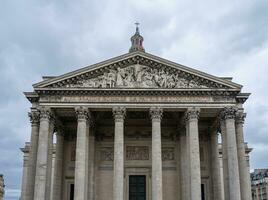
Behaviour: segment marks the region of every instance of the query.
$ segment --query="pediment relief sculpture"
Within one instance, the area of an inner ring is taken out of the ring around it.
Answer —
[[[79,87],[102,88],[209,88],[205,84],[201,83],[196,80],[192,80],[189,78],[184,77],[179,73],[173,73],[167,69],[159,68],[153,68],[143,65],[137,64],[122,68],[118,67],[117,69],[110,69],[102,74],[92,78],[83,79],[79,80],[75,83],[70,83],[64,86],[67,87]]]

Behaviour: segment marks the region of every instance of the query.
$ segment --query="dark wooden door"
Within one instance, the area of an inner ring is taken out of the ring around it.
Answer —
[[[146,176],[144,175],[130,175],[129,178],[129,200],[146,200]]]

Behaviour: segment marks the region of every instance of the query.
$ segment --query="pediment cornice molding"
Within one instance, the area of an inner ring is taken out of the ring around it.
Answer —
[[[111,88],[115,89],[130,88],[134,88],[139,89],[143,88],[160,89],[209,89],[234,89],[239,90],[241,89],[241,85],[192,69],[160,58],[147,53],[136,52],[123,55],[76,71],[35,84],[34,87],[35,91],[45,88],[99,88],[104,89]]]

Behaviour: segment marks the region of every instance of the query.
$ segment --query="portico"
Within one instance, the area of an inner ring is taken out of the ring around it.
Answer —
[[[33,85],[35,91],[24,94],[32,104],[30,115],[32,124],[31,142],[28,161],[28,168],[25,180],[27,187],[21,200],[54,200],[58,199],[71,200],[130,200],[134,199],[155,200],[199,200],[228,199],[232,200],[251,199],[246,191],[250,189],[247,164],[245,155],[243,129],[244,114],[243,104],[250,94],[241,93],[241,85],[234,83],[228,79],[213,76],[163,59],[144,52],[144,47],[134,45],[142,45],[143,38],[139,34],[138,28],[132,39],[132,47],[130,53],[57,77],[45,77],[43,81]],[[223,148],[223,169],[220,168],[218,137],[221,137]]]

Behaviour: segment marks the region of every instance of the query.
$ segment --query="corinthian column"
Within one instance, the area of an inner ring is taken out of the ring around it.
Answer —
[[[54,178],[53,183],[53,195],[52,199],[55,200],[63,199],[62,198],[62,183],[63,159],[63,152],[64,136],[61,129],[60,131],[59,128],[56,133],[56,154],[54,167],[54,171],[53,178]]]
[[[223,182],[224,190],[223,195],[224,193],[224,199],[229,199],[229,181],[228,170],[227,147],[226,129],[224,118],[225,117],[221,115],[220,118],[220,124],[222,144],[222,156],[223,174]]]
[[[87,198],[87,153],[88,141],[89,125],[88,121],[89,117],[89,112],[87,108],[83,107],[79,107],[77,108],[76,109],[76,113],[78,122],[77,127],[77,131],[76,152],[75,171],[75,175],[74,196],[74,200],[86,200]]]
[[[115,122],[114,141],[114,165],[113,186],[113,200],[123,200],[124,192],[124,141],[124,120],[126,112],[126,109],[123,107],[114,107],[113,109],[113,113]]]
[[[245,152],[245,146],[243,128],[244,120],[246,116],[246,113],[241,112],[237,112],[236,119],[236,131],[237,149],[238,157],[239,171],[240,183],[241,195],[241,199],[246,200],[251,200],[251,189],[250,174],[248,169],[246,157]]]
[[[150,113],[152,121],[152,200],[162,200],[163,196],[162,185],[162,159],[161,148],[162,150],[161,141],[161,122],[163,110],[161,108],[155,107],[150,109]]]
[[[50,109],[46,107],[43,107],[39,109],[40,113],[40,120],[39,137],[38,144],[37,159],[36,170],[35,183],[34,196],[34,200],[45,200],[49,197],[46,197],[46,188],[47,170],[48,154],[48,150],[49,146],[48,144],[49,139],[50,121],[51,113]]]
[[[189,154],[190,180],[190,194],[191,200],[200,200],[201,198],[201,180],[200,163],[199,142],[198,122],[199,114],[199,110],[195,108],[189,108],[186,113],[186,125],[188,128],[187,134],[188,138],[188,149]]]
[[[228,166],[228,170],[229,184],[228,182],[229,190],[229,200],[241,200],[240,188],[239,177],[239,169],[238,164],[237,149],[236,136],[235,123],[235,119],[236,109],[232,107],[226,107],[223,111],[223,116],[225,120],[226,137],[227,151]]]
[[[218,139],[218,134],[216,130],[214,131],[212,131],[210,136],[211,148],[211,161],[212,171],[213,195],[214,198],[212,199],[222,200],[222,190],[221,183],[220,164],[219,158]]]
[[[40,114],[38,111],[32,111],[28,114],[31,122],[31,138],[29,155],[28,168],[27,176],[26,191],[25,200],[33,200],[34,198],[34,187],[35,183],[36,167],[37,154],[38,146],[39,125],[39,120]]]

